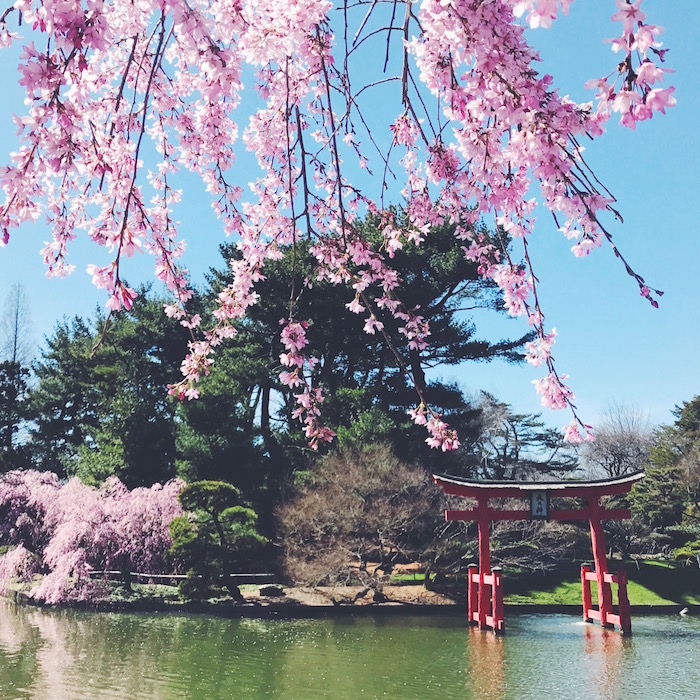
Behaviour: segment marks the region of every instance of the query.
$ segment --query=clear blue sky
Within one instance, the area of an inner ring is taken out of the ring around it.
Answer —
[[[700,393],[700,304],[697,291],[700,250],[697,221],[700,107],[700,60],[697,53],[700,6],[696,0],[643,0],[649,21],[665,26],[666,64],[677,72],[666,79],[676,86],[677,107],[630,132],[611,122],[606,136],[588,147],[588,161],[615,196],[626,223],[610,226],[631,263],[655,287],[665,291],[660,309],[654,310],[640,297],[636,286],[606,248],[582,260],[569,254],[570,243],[555,233],[554,223],[544,213],[539,217],[532,252],[541,282],[540,295],[548,323],[560,332],[554,354],[560,371],[569,374],[582,419],[594,423],[613,400],[647,413],[652,424],[672,421],[670,409]],[[40,224],[16,232],[8,247],[0,249],[0,301],[6,297],[12,284],[21,282],[28,294],[37,343],[64,316],[87,315],[106,298],[92,287],[85,265],[105,259],[102,251],[89,244],[75,246],[71,257],[77,271],[67,280],[46,280],[39,250],[49,232]],[[543,57],[543,69],[552,73],[562,92],[581,102],[592,98],[583,87],[585,80],[609,73],[616,59],[602,39],[618,32],[608,18],[616,10],[613,0],[575,0],[569,17],[560,18],[550,30],[539,30],[531,34]],[[441,371],[441,376],[458,380],[467,391],[488,390],[520,411],[541,412],[531,381],[541,375],[533,367],[496,364],[473,364]],[[223,237],[202,194],[178,211],[182,233],[191,247],[185,260],[196,282],[211,264],[221,264],[216,250]],[[0,109],[0,162],[15,146],[11,112],[22,112],[21,94],[17,87],[11,52],[0,53],[3,105]],[[522,322],[485,316],[477,319],[480,333],[490,339],[524,332]],[[569,422],[570,416],[544,410],[546,422],[557,427]],[[140,261],[130,279],[145,278],[151,260]]]

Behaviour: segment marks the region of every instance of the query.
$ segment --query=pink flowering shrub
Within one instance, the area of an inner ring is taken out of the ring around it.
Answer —
[[[30,552],[43,548],[50,538],[45,522],[45,507],[60,489],[59,479],[54,473],[46,472],[14,470],[0,476],[0,546],[21,547]]]
[[[7,592],[8,584],[15,579],[23,581],[30,580],[33,573],[34,565],[33,567],[34,559],[29,551],[25,549],[23,545],[18,545],[8,551],[0,557],[0,595],[5,595]]]
[[[169,522],[183,513],[177,497],[185,482],[178,480],[130,491],[116,478],[111,478],[99,489],[87,486],[75,478],[62,485],[54,474],[29,470],[11,472],[0,476],[0,546],[8,548],[0,558],[0,591],[5,590],[10,578],[30,580],[33,574],[42,573],[41,581],[31,589],[30,595],[49,604],[74,599],[87,599],[99,593],[101,583],[90,577],[90,571],[115,569],[125,572],[164,573],[167,566],[166,557],[171,545]]]
[[[398,3],[359,3],[346,0],[211,0],[207,2],[18,0],[0,17],[0,47],[21,40],[12,23],[26,35],[18,68],[28,113],[17,119],[21,144],[1,172],[0,242],[7,244],[14,229],[45,214],[53,235],[42,251],[50,275],[61,277],[73,271],[66,255],[79,234],[110,251],[111,263],[87,266],[94,284],[106,291],[109,312],[131,307],[136,292],[124,282],[126,259],[143,250],[155,256],[155,274],[174,294],[165,311],[193,332],[189,352],[182,364],[183,379],[170,390],[181,398],[197,398],[196,382],[209,371],[218,344],[236,334],[236,323],[258,299],[254,285],[264,278],[266,261],[279,257],[281,247],[309,238],[315,269],[306,284],[322,279],[348,288],[347,308],[363,316],[365,333],[382,334],[390,318],[419,352],[430,330],[419,309],[402,306],[392,257],[402,246],[419,245],[438,224],[454,223],[466,257],[478,263],[481,276],[498,284],[508,313],[524,318],[538,338],[528,357],[544,374],[535,384],[544,406],[574,412],[565,436],[574,441],[592,437],[590,430],[576,415],[572,392],[553,364],[554,330],[546,327],[528,245],[535,232],[535,206],[548,208],[576,256],[585,256],[607,241],[646,300],[656,307],[660,293],[631,268],[614,243],[610,222],[621,219],[612,196],[593,174],[580,144],[601,136],[612,117],[629,129],[674,105],[674,87],[666,86],[661,27],[648,21],[640,0],[608,0],[618,34],[608,41],[614,53],[607,76],[590,80],[591,100],[581,105],[569,100],[551,75],[539,73],[539,57],[526,28],[552,28],[560,11],[567,14],[573,0],[427,0]],[[211,324],[201,331],[202,317],[185,308],[191,296],[175,209],[183,194],[178,187],[178,171],[185,169],[200,177],[225,234],[235,235],[241,258],[230,261],[234,280],[218,294]],[[302,290],[293,289],[282,329],[281,381],[298,392],[296,413],[313,448],[334,437],[319,419],[323,393],[310,382],[316,358],[305,356],[304,320],[296,317],[295,300]],[[456,449],[458,437],[425,402],[417,381],[417,409],[412,413],[429,432],[428,442],[438,449]],[[385,244],[374,251],[356,223],[367,214],[378,215]],[[479,234],[479,221],[505,232],[518,246],[499,248]],[[235,162],[244,150],[253,152],[258,172]],[[407,220],[398,224],[391,205],[403,201]],[[384,292],[375,302],[364,293],[371,284]]]

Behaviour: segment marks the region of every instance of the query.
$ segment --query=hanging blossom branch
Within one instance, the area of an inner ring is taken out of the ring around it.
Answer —
[[[508,313],[525,317],[536,335],[526,359],[548,373],[535,383],[545,405],[574,412],[565,437],[576,442],[593,436],[578,417],[565,376],[557,371],[551,351],[557,332],[546,327],[528,247],[536,204],[547,206],[576,255],[586,255],[606,241],[653,306],[659,295],[624,259],[603,219],[619,217],[614,200],[582,158],[581,136],[599,137],[613,115],[628,129],[675,104],[672,87],[663,87],[665,50],[659,40],[662,28],[647,22],[639,0],[617,0],[612,20],[621,24],[621,35],[610,41],[617,61],[609,75],[589,82],[596,95],[591,104],[577,105],[558,94],[552,77],[536,73],[537,53],[525,38],[525,26],[549,28],[573,0],[430,0],[397,2],[201,0],[125,3],[114,0],[19,0],[0,17],[0,46],[21,40],[11,21],[28,36],[19,61],[20,83],[26,91],[28,112],[17,120],[21,146],[0,173],[5,198],[0,208],[3,245],[21,224],[46,215],[53,234],[43,253],[51,276],[70,273],[69,247],[81,231],[112,254],[112,264],[89,266],[94,283],[107,290],[109,309],[129,308],[136,293],[122,281],[124,260],[140,250],[155,255],[155,273],[174,294],[165,311],[193,331],[190,351],[182,365],[183,379],[169,389],[180,398],[197,398],[197,380],[208,372],[219,344],[236,333],[236,325],[258,299],[254,285],[264,278],[265,265],[302,237],[310,239],[316,279],[349,286],[350,309],[364,315],[366,333],[387,333],[383,319],[392,318],[415,354],[430,332],[419,311],[402,306],[392,256],[402,247],[420,244],[438,224],[453,223],[466,258],[477,263],[481,276],[498,284]],[[232,282],[219,293],[212,324],[201,330],[202,318],[186,311],[191,292],[180,259],[184,249],[173,212],[183,194],[175,186],[180,168],[199,175],[227,235],[235,236],[239,254],[231,262]],[[296,392],[297,411],[312,448],[333,437],[319,419],[323,393],[314,383],[315,358],[306,357],[306,319],[298,319],[292,291],[289,314],[280,327],[282,382]],[[400,362],[419,392],[413,420],[428,427],[430,445],[452,450],[459,441],[442,419],[427,406],[410,362]],[[375,250],[354,224],[369,213],[379,218],[383,240]],[[259,173],[240,173],[235,157],[241,148],[254,152]],[[485,235],[477,223],[487,222],[515,243],[515,251]],[[391,197],[405,200],[405,220],[397,222],[390,207]],[[244,89],[244,78],[255,87],[255,95]],[[368,288],[381,291],[369,303]]]

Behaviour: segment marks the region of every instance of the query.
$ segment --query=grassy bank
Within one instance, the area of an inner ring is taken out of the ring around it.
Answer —
[[[700,569],[696,566],[684,566],[674,563],[647,560],[638,562],[614,563],[609,567],[612,572],[624,566],[628,576],[628,594],[632,605],[646,606],[676,605],[681,606],[700,606]],[[581,599],[580,566],[573,566],[552,572],[504,572],[504,601],[509,604],[552,605],[580,605]],[[592,584],[593,598],[596,599],[595,584]]]

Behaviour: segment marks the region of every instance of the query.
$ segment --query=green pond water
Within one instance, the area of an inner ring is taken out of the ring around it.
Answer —
[[[633,635],[630,639],[567,615],[506,615],[507,634],[501,637],[466,627],[461,614],[349,616],[319,619],[230,619],[182,614],[115,614],[33,609],[0,601],[0,699],[35,698],[43,700],[217,698],[312,700],[318,698],[516,699],[555,698],[657,699],[700,698],[700,617],[653,616],[633,618]]]

